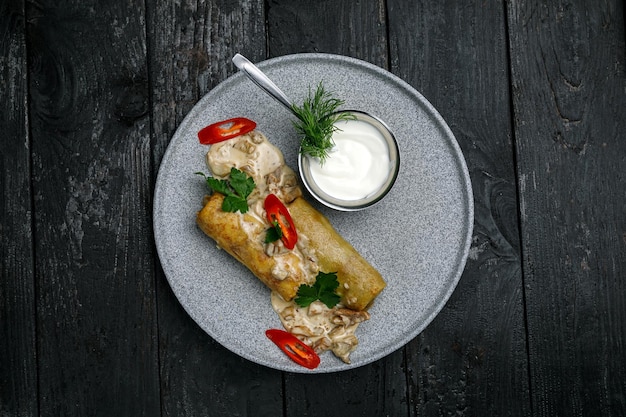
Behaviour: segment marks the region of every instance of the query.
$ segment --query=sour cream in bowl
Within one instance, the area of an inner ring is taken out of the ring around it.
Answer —
[[[306,188],[316,200],[331,208],[343,211],[354,211],[367,208],[381,200],[391,189],[397,177],[400,163],[398,145],[393,134],[383,121],[364,112],[350,110],[355,119],[336,122],[337,129],[333,134],[332,138],[335,145],[323,163],[318,159],[300,154],[298,163],[302,180]]]

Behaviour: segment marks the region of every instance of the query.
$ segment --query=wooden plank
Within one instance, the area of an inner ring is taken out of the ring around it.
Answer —
[[[268,5],[267,16],[269,35],[269,51],[271,56],[280,56],[294,53],[313,52],[331,53],[349,56],[368,61],[383,68],[388,68],[387,28],[384,2],[380,0],[371,0],[356,2],[339,2],[331,0],[315,1],[303,1],[271,0]]]
[[[148,35],[150,54],[152,106],[155,167],[155,174],[167,146],[178,125],[199,99],[237,70],[230,60],[235,53],[241,53],[253,61],[265,58],[265,28],[263,2],[259,0],[215,0],[199,3],[187,0],[175,4],[162,0],[148,3],[147,8]]]
[[[307,1],[274,1],[270,2],[267,15],[269,31],[269,52],[273,56],[305,52],[318,52],[340,54],[368,61],[384,68],[388,66],[386,14],[383,1],[340,2],[332,1],[311,2]],[[408,414],[406,378],[403,351],[400,350],[374,363],[353,370],[325,375],[285,374],[285,391],[286,411],[288,416],[329,415],[354,415],[399,416]]]
[[[474,195],[475,217],[472,247],[463,275],[453,295],[436,319],[409,345],[407,357],[410,380],[411,415],[528,415],[529,408],[522,283],[515,175],[507,66],[507,50],[504,7],[499,1],[470,2],[437,0],[412,3],[388,0],[392,71],[415,87],[437,108],[451,128],[463,151],[470,173]]]
[[[30,176],[30,157],[27,112],[27,86],[26,69],[27,63],[25,37],[24,1],[0,3],[0,84],[2,88],[2,99],[0,103],[0,132],[4,132],[0,144],[0,341],[0,416],[36,416],[38,411],[37,394],[35,294],[31,191]]]
[[[266,48],[263,1],[236,1],[180,2],[160,1],[148,4],[147,14],[150,64],[151,93],[153,98],[152,127],[154,141],[153,154],[155,171],[172,136],[184,117],[198,100],[220,82],[236,71],[230,60],[235,53],[240,52],[253,60],[262,60]],[[281,373],[244,360],[221,346],[202,331],[185,312],[176,299],[160,269],[157,278],[158,286],[160,369],[162,383],[163,415],[170,416],[184,415],[237,416],[281,416],[283,407]]]
[[[150,205],[151,169],[144,13],[143,6],[123,1],[105,2],[77,0],[60,3],[53,1],[29,2],[26,9],[30,88],[35,222],[40,416],[128,415],[155,416],[160,414],[153,255],[149,250],[152,241],[149,211]]]
[[[402,349],[374,363],[350,370],[329,374],[318,374],[314,375],[285,373],[285,399],[287,416],[349,415],[362,416],[403,416],[408,414],[407,391],[407,380],[404,359],[404,353]]]
[[[519,164],[520,203],[528,320],[531,388],[535,416],[626,415],[626,356],[623,351],[626,340],[626,214],[624,203],[626,199],[626,120],[624,113],[626,98],[624,3],[619,1],[538,2],[540,1],[509,1],[509,19],[516,145]]]

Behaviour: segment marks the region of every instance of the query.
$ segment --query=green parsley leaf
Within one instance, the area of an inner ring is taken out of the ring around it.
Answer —
[[[338,288],[339,284],[336,273],[327,273],[319,272],[316,278],[316,282],[312,286],[303,284],[299,287],[295,301],[300,307],[307,307],[314,301],[319,300],[329,308],[333,308],[340,300],[340,296],[334,292]]]
[[[206,178],[207,184],[213,191],[226,195],[230,194],[229,193],[229,189],[228,182],[225,180],[219,180],[212,177],[208,177]]]
[[[238,196],[232,195],[227,195],[224,199],[222,205],[222,210],[228,212],[235,212],[240,211],[241,213],[245,213],[248,211],[249,207],[246,199]]]
[[[282,229],[278,226],[278,221],[274,221],[273,226],[267,230],[265,239],[265,243],[269,243],[274,242],[282,238],[283,232],[282,234]]]
[[[244,198],[247,198],[255,188],[255,184],[253,178],[249,177],[243,172],[235,168],[231,168],[230,177],[230,185],[236,194]]]
[[[251,194],[255,187],[254,179],[249,177],[243,172],[233,167],[230,172],[230,176],[227,180],[222,180],[207,176],[201,172],[196,172],[196,174],[201,175],[205,178],[208,187],[214,191],[223,194],[225,197],[222,204],[222,210],[228,212],[234,212],[239,211],[244,214],[248,211],[249,207],[247,203],[247,197]]]
[[[310,286],[305,284],[301,284],[297,292],[297,297],[295,300],[296,304],[302,307],[308,307],[312,303],[318,299],[318,289],[314,286]]]

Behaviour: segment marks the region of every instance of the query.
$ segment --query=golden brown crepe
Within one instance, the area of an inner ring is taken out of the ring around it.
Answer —
[[[318,272],[336,273],[339,285],[337,292],[341,297],[341,305],[354,310],[364,310],[384,288],[385,283],[379,272],[370,265],[349,243],[338,234],[327,219],[303,199],[294,172],[285,165],[282,155],[260,132],[253,132],[212,146],[206,159],[215,176],[225,178],[232,167],[243,170],[255,180],[256,189],[248,199],[250,209],[246,214],[222,211],[223,194],[215,193],[206,198],[203,209],[197,214],[197,224],[209,236],[215,240],[218,246],[225,250],[244,265],[270,289],[277,292],[285,301],[293,300],[301,284],[314,284]],[[287,250],[281,242],[265,243],[265,237],[270,225],[265,216],[263,202],[268,192],[277,195],[288,209],[295,224],[298,235],[298,242],[293,250]]]
[[[277,256],[269,256],[266,252],[262,238],[270,223],[264,224],[252,216],[239,213],[224,212],[221,207],[224,196],[215,192],[208,200],[204,207],[197,215],[197,224],[207,235],[214,239],[219,247],[225,250],[244,265],[269,288],[276,291],[286,300],[290,300],[295,296],[299,286],[304,283],[308,283],[308,279],[301,267],[302,261],[295,252],[284,252]],[[289,275],[283,279],[278,279],[273,272],[283,264],[290,265],[291,269]],[[260,238],[252,240],[241,225],[242,221],[249,223],[248,227]]]
[[[200,228],[221,247],[243,264],[269,288],[277,292],[287,301],[293,298],[301,284],[313,284],[316,274],[306,272],[306,262],[294,251],[288,251],[269,257],[265,250],[263,241],[264,233],[269,226],[250,215],[222,211],[221,206],[224,197],[218,193],[214,193],[197,216],[197,222]],[[356,310],[364,310],[386,285],[382,276],[346,241],[333,228],[327,218],[299,196],[287,206],[296,226],[300,239],[307,239],[309,247],[313,250],[320,270],[327,273],[336,272],[340,285],[337,291],[344,306]],[[247,222],[250,229],[258,229],[254,232],[260,239],[252,240],[241,225],[241,221]],[[289,266],[288,275],[283,279],[277,279],[273,273],[276,269]]]
[[[288,207],[298,232],[306,235],[309,239],[309,244],[316,252],[318,259],[319,269],[324,272],[336,272],[340,285],[336,292],[341,296],[341,301],[344,306],[354,310],[364,310],[383,289],[386,285],[380,273],[367,262],[332,226],[327,218],[302,198],[296,198]]]

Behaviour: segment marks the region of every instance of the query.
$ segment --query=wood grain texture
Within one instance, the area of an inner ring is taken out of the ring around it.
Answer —
[[[404,350],[400,349],[384,358],[371,364],[350,370],[332,374],[309,375],[305,374],[285,374],[285,390],[286,416],[324,416],[339,415],[362,416],[403,416],[408,414],[407,381],[404,359]]]
[[[0,132],[4,132],[0,141],[0,361],[0,417],[21,416],[36,416],[38,411],[36,352],[36,328],[34,264],[32,221],[32,202],[30,178],[30,145],[28,132],[25,24],[23,1],[0,2],[0,89]]]
[[[262,1],[243,1],[181,2],[159,1],[148,4],[147,18],[149,45],[152,110],[153,159],[157,168],[172,135],[182,120],[200,98],[237,70],[230,60],[238,51],[253,60],[261,60],[265,55],[265,27]],[[189,415],[232,416],[281,416],[283,408],[281,373],[244,360],[221,346],[200,329],[183,309],[172,292],[160,268],[157,275],[158,293],[160,368],[163,416]],[[200,209],[202,195],[197,202]]]
[[[80,0],[67,2],[45,1],[27,4],[27,40],[30,60],[29,75],[32,102],[30,108],[32,133],[33,189],[35,204],[35,223],[40,415],[121,415],[158,416],[160,407],[158,379],[154,282],[154,260],[151,245],[149,208],[151,196],[151,160],[149,135],[145,32],[142,7],[122,1],[102,4]]]
[[[518,221],[507,66],[507,48],[505,26],[505,11],[500,1],[473,2],[439,1],[410,2],[388,1],[392,71],[418,89],[440,112],[451,128],[462,148],[470,173],[474,195],[475,217],[472,245],[464,273],[453,295],[437,318],[409,345],[407,357],[410,380],[411,415],[526,415],[530,412],[525,337]]]
[[[485,0],[478,2],[446,0],[385,0],[337,1],[231,0],[181,1],[0,0],[0,307],[0,416],[316,416],[320,415],[389,416],[455,415],[626,416],[626,118],[626,55],[625,2],[618,0]],[[236,71],[230,60],[239,51],[254,61],[299,52],[327,52],[356,57],[390,70],[425,94],[448,122],[466,157],[474,190],[475,226],[469,261],[456,291],[437,318],[406,347],[370,365],[340,373],[317,375],[283,373],[251,363],[226,350],[201,330],[178,303],[158,265],[151,224],[154,181],[164,151],[183,118],[202,96]]]
[[[242,53],[253,61],[264,59],[266,47],[263,2],[259,0],[221,0],[204,2],[184,1],[175,3],[164,1],[148,2],[147,11],[151,88],[153,151],[157,168],[168,144],[178,125],[200,98],[237,70],[230,60],[237,53]]]
[[[310,52],[331,53],[354,57],[367,61],[386,69],[388,68],[388,50],[385,3],[381,0],[351,1],[336,1],[332,0],[314,1],[304,1],[272,0],[268,2],[267,16],[269,36],[269,56],[279,56],[296,53]]]
[[[593,1],[561,2],[511,1],[509,9],[511,53],[520,193],[520,205],[527,300],[531,387],[535,415],[548,416],[560,415],[579,416],[593,415],[616,416],[626,414],[626,356],[623,351],[626,340],[626,212],[624,203],[626,195],[626,119],[624,113],[626,98],[624,3],[620,1],[597,2]]]

